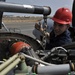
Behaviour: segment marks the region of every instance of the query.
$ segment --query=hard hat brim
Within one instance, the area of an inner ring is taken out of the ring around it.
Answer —
[[[58,23],[63,24],[70,24],[72,22],[66,22],[53,17],[52,19],[51,17],[52,20]]]

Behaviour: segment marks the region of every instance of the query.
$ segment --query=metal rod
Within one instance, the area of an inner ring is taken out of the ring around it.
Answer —
[[[3,26],[8,33],[9,31],[9,30],[3,22],[2,23],[2,28]]]
[[[8,66],[3,70],[0,72],[0,75],[5,75],[18,64],[21,60],[22,59],[18,58],[15,60],[10,64],[8,65],[10,66]]]
[[[12,12],[23,13],[27,13],[38,14],[49,15],[51,12],[51,8],[47,6],[39,6],[27,5],[13,4],[12,3],[0,2],[0,11],[3,12]]]
[[[51,66],[55,64],[51,64],[40,60],[30,56],[23,53],[22,53],[25,57],[33,60],[45,65],[50,66]]]
[[[2,27],[2,22],[3,12],[0,11],[0,30]],[[0,0],[1,2],[5,2],[7,0]]]
[[[15,54],[15,55],[8,59],[7,61],[0,65],[0,72],[2,70],[12,62],[18,57],[18,54]]]

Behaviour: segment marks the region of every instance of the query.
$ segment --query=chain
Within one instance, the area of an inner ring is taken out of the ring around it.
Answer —
[[[46,32],[47,26],[47,16],[44,15],[43,19],[44,17],[44,27],[43,25],[44,31],[43,31],[45,35]],[[46,37],[47,36],[43,35],[42,41],[42,45],[45,50],[46,44]]]

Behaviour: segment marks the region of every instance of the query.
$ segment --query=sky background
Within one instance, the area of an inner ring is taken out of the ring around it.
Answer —
[[[19,4],[32,5],[45,6],[50,6],[52,11],[50,15],[53,16],[56,10],[61,7],[68,7],[72,12],[72,8],[73,0],[6,0],[6,2],[15,3]],[[20,16],[18,15],[32,15],[34,14],[25,14],[27,13],[23,14],[22,13],[20,14],[21,13],[15,14],[17,13],[3,13],[5,14],[16,15]],[[33,15],[35,16],[37,16],[37,15]],[[39,16],[40,15],[38,15],[38,16]]]

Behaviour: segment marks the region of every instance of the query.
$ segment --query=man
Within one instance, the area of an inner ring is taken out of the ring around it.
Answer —
[[[46,49],[48,50],[54,47],[60,46],[66,44],[70,43],[71,42],[72,42],[70,35],[70,32],[68,30],[70,26],[72,19],[72,15],[71,11],[67,8],[59,8],[56,12],[54,16],[53,15],[52,19],[54,22],[53,27],[53,31],[52,29],[51,33],[46,32],[45,34],[44,32],[44,28],[40,27],[42,26],[37,24],[36,22],[35,27],[35,28],[39,30],[42,34],[49,38],[50,42],[49,40],[49,43],[46,44]]]

